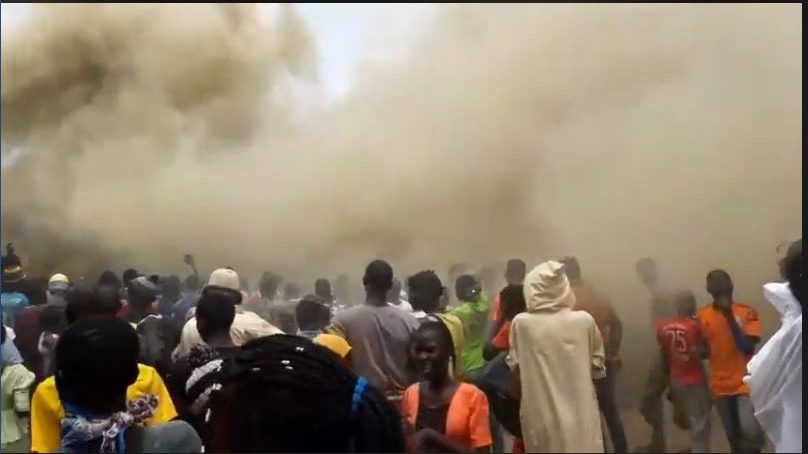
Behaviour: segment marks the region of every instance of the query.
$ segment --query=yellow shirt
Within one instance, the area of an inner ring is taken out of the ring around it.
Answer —
[[[61,441],[61,421],[64,416],[64,409],[61,403],[53,375],[39,384],[33,396],[31,406],[31,424],[32,438],[31,451],[41,453],[59,452]],[[159,400],[158,406],[155,410],[154,416],[146,422],[146,426],[168,422],[177,417],[177,412],[162,379],[154,368],[142,364],[138,364],[139,373],[136,381],[127,388],[127,401],[148,394],[154,394]]]

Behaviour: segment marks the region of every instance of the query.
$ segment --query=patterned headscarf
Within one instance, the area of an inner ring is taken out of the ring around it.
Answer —
[[[126,453],[126,446],[124,436],[126,429],[132,426],[142,426],[148,419],[152,417],[159,402],[158,398],[152,394],[147,394],[141,397],[130,400],[125,411],[117,412],[105,417],[98,417],[90,415],[65,403],[65,417],[61,420],[62,438],[62,450],[67,448],[81,452],[88,452],[88,444],[101,438],[100,453]]]

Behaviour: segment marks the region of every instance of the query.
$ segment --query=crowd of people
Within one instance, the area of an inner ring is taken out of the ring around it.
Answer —
[[[449,271],[450,287],[431,269],[399,280],[388,262],[374,259],[363,272],[364,300],[358,303],[346,296],[346,276],[335,279],[336,293],[328,279],[317,279],[311,294],[267,271],[253,292],[234,268],[215,269],[203,284],[195,273],[182,281],[178,276],[104,271],[97,280],[72,282],[64,273],[52,274],[43,299],[26,275],[20,258],[10,246],[2,262],[2,452],[419,452],[605,452],[608,448],[617,453],[630,452],[616,397],[623,326],[611,302],[583,276],[582,267],[575,256],[546,261],[530,268],[520,258],[507,261],[501,289],[490,269],[472,274],[458,266]],[[768,437],[777,452],[801,452],[801,313],[804,296],[802,244],[800,239],[788,246],[780,262],[781,281],[765,284],[764,295],[781,314],[781,328],[761,347],[761,321],[754,307],[734,299],[731,275],[719,269],[706,274],[706,287],[713,300],[699,307],[692,291],[664,288],[653,259],[638,260],[636,272],[647,289],[659,353],[648,364],[648,379],[639,401],[640,412],[651,427],[649,445],[635,448],[643,452],[665,452],[664,400],[671,400],[676,425],[691,432],[690,453],[710,452],[711,412],[715,406],[733,453],[759,453]]]

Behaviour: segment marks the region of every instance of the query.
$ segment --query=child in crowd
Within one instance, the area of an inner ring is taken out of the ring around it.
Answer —
[[[663,319],[658,322],[657,332],[663,366],[675,392],[682,396],[687,410],[692,436],[691,453],[710,453],[710,422],[712,402],[707,379],[701,360],[707,356],[707,345],[698,320],[696,318],[696,299],[691,291],[680,291],[674,294],[674,300],[677,316]]]

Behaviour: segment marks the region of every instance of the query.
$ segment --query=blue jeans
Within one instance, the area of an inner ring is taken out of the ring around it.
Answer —
[[[765,442],[764,434],[754,414],[754,410],[749,395],[735,395],[733,396],[718,396],[715,402],[718,412],[733,454],[756,454],[760,453]]]

